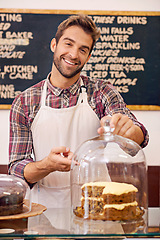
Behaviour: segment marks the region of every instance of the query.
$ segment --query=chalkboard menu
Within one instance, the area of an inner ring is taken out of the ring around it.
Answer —
[[[55,35],[58,25],[65,19],[72,14],[83,13],[88,14],[94,21],[100,30],[101,35],[94,48],[90,60],[83,68],[82,73],[92,78],[97,78],[106,79],[116,87],[123,97],[127,105],[134,110],[160,110],[160,16],[160,12],[123,12],[91,11],[37,10],[0,9],[0,109],[9,109],[15,97],[21,92],[45,78],[51,70],[53,54],[50,49],[50,41]]]

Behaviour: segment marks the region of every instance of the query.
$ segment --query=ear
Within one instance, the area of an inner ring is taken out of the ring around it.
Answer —
[[[50,46],[51,51],[54,52],[55,51],[56,43],[56,39],[54,37],[51,41]]]

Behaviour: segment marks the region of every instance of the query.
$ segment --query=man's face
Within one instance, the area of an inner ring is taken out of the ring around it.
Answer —
[[[84,65],[87,61],[89,59],[89,55],[91,47],[93,42],[92,37],[88,34],[84,32],[82,28],[76,26],[72,26],[65,30],[63,35],[62,36],[59,40],[58,44],[55,43],[54,50],[54,57],[53,61],[55,66],[61,75],[66,78],[72,78],[79,75]]]

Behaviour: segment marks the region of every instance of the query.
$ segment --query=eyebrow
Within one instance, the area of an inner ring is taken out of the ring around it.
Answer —
[[[66,37],[62,40],[68,40],[74,43],[76,42],[72,39],[67,37]],[[87,49],[90,51],[90,48],[88,46],[84,45],[80,46]]]

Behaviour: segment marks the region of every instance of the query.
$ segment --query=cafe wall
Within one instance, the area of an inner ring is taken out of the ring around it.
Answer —
[[[69,0],[68,1],[62,0],[56,1],[52,0],[40,1],[35,1],[27,0],[29,1],[13,0],[15,1],[9,0],[0,0],[0,8],[5,8],[34,9],[50,9],[79,10],[86,10],[121,11],[160,11],[160,0],[144,0],[138,1],[140,0],[129,1],[125,0],[121,1],[117,0],[108,1],[104,0],[89,0],[87,1],[83,0],[79,1]],[[150,141],[148,146],[144,150],[148,166],[160,166],[160,136],[159,138],[160,132],[160,111],[143,110],[133,111],[133,112],[140,121],[145,125],[149,132],[150,137]],[[6,165],[8,162],[8,152],[9,130],[9,110],[5,110],[1,109],[0,112],[0,165]]]

